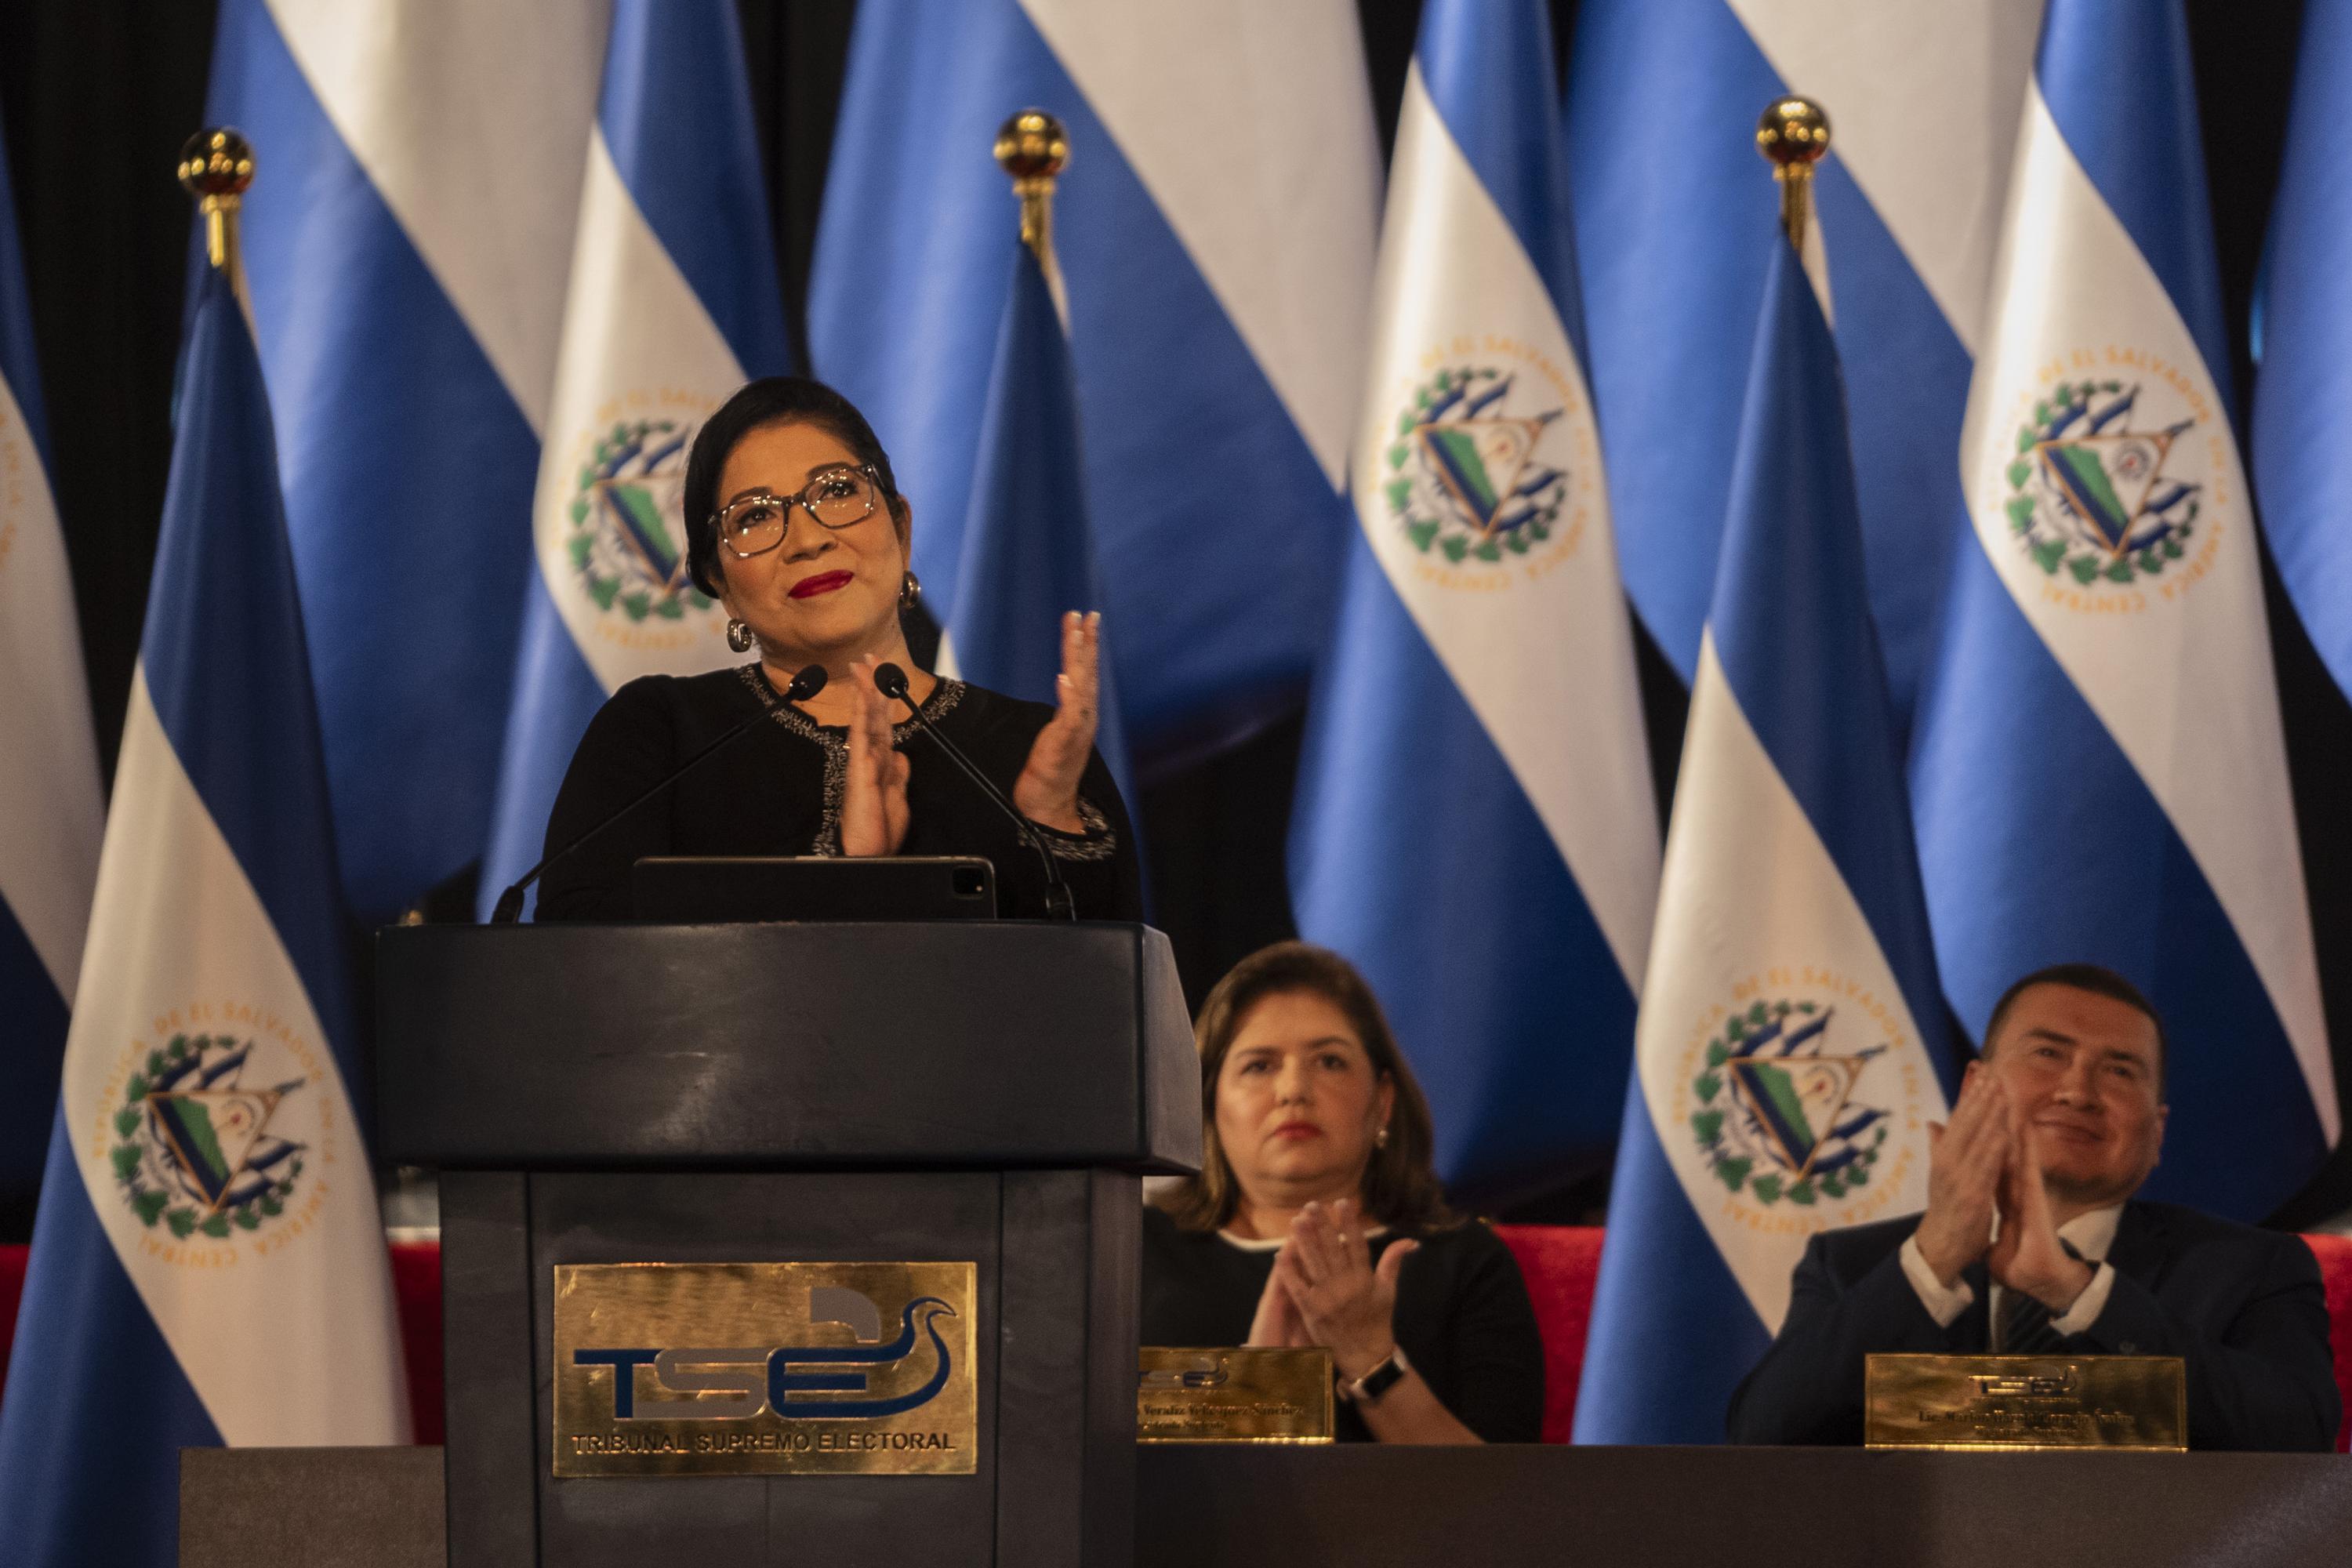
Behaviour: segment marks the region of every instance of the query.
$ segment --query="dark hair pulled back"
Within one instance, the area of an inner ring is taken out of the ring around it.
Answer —
[[[681,507],[688,534],[689,574],[698,588],[715,598],[719,593],[721,574],[716,523],[720,474],[736,447],[753,430],[779,424],[805,424],[822,430],[848,448],[859,463],[873,468],[895,522],[903,528],[905,510],[887,455],[864,416],[848,399],[824,383],[800,376],[769,376],[751,381],[737,391],[701,426],[693,441],[687,464]]]

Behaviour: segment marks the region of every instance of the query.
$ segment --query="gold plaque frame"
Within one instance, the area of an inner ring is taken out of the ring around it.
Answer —
[[[1872,1354],[1865,1359],[1865,1445],[1871,1447],[1985,1451],[2113,1449],[2185,1451],[2187,1447],[2185,1364],[2179,1357]]]
[[[1333,1440],[1334,1380],[1330,1352],[1326,1348],[1209,1347],[1146,1347],[1139,1354],[1138,1442],[1153,1443],[1328,1444]]]
[[[971,1262],[780,1263],[563,1265],[554,1268],[552,1471],[558,1478],[815,1474],[972,1474],[978,1466],[975,1365],[976,1266]]]

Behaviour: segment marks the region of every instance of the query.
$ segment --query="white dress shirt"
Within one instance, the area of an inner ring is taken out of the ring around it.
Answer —
[[[2051,1325],[2063,1335],[2084,1332],[2102,1313],[2114,1286],[2115,1268],[2105,1260],[2115,1238],[2122,1210],[2121,1204],[2084,1213],[2059,1226],[2057,1235],[2095,1269],[2093,1279],[2064,1313],[2052,1315]],[[1975,1291],[1965,1279],[1957,1279],[1949,1289],[1937,1278],[1918,1247],[1915,1231],[1900,1249],[1900,1264],[1924,1306],[1940,1327],[1950,1327],[1975,1300]],[[1991,1283],[1988,1322],[1998,1323],[2005,1308],[2006,1289],[1996,1281]],[[1998,1236],[1999,1215],[1995,1215],[1993,1235]]]

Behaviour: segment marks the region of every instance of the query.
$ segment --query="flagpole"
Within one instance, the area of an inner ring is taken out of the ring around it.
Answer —
[[[1022,201],[1022,239],[1045,265],[1051,266],[1050,211],[1056,178],[1067,163],[1069,147],[1065,129],[1057,118],[1041,110],[1030,109],[1017,112],[1003,121],[993,144],[993,156],[1013,180],[1013,194]]]
[[[242,290],[242,268],[238,221],[243,194],[252,182],[256,167],[253,147],[241,132],[231,127],[216,127],[199,132],[184,145],[176,173],[180,183],[197,201],[205,221],[207,258],[212,266],[226,274]]]
[[[1011,178],[1013,194],[1021,204],[1021,241],[1036,256],[1058,315],[1066,331],[1068,314],[1065,290],[1052,241],[1050,208],[1058,176],[1068,162],[1069,144],[1064,124],[1049,112],[1034,108],[1018,111],[1003,121],[993,144],[993,156]]]
[[[1806,255],[1806,232],[1811,221],[1813,165],[1828,152],[1832,127],[1825,112],[1814,100],[1792,95],[1774,99],[1759,119],[1756,138],[1759,153],[1773,165],[1773,175],[1780,189],[1780,216],[1783,228],[1800,258]]]

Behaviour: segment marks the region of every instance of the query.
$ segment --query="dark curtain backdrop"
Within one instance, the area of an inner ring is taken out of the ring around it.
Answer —
[[[215,6],[207,0],[0,0],[0,94],[55,449],[56,486],[74,574],[100,743],[110,772],[136,650],[169,454],[168,410],[191,214],[171,174],[180,143],[200,124]],[[1231,752],[1145,790],[1160,922],[1171,935],[1194,1002],[1234,959],[1293,931],[1280,868],[1300,726],[1294,718]],[[2251,379],[2243,331],[2276,174],[2302,5],[2189,0],[2209,170],[2241,398]],[[796,328],[801,319],[856,0],[739,0],[772,201],[782,285]],[[2352,754],[2352,709],[2335,689],[2273,580],[2271,610],[2290,752],[2339,1082],[2352,1079],[2352,830],[2339,800]],[[1383,146],[1393,131],[1420,0],[1358,0]],[[1643,648],[1643,674],[1661,798],[1673,778],[1684,716],[1679,685],[1654,648]],[[2305,1225],[2352,1205],[2352,1152],[2345,1152],[2278,1219]],[[1604,1192],[1588,1180],[1532,1205],[1526,1217],[1591,1217]],[[1573,34],[1575,0],[1551,0],[1563,59]],[[435,910],[469,907],[462,889],[444,889]]]

